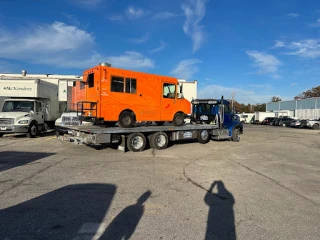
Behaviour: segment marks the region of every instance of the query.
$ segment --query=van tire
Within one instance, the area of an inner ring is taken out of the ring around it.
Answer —
[[[231,138],[233,142],[239,142],[240,140],[240,129],[239,128],[235,128],[232,133],[232,138]]]
[[[184,118],[185,118],[183,113],[176,113],[173,119],[173,125],[176,126],[182,126],[184,123]]]
[[[151,148],[161,150],[166,148],[169,142],[169,140],[168,135],[164,132],[156,132],[151,135],[150,142],[150,146]]]
[[[319,129],[319,124],[315,123],[312,127],[312,129],[317,130]]]
[[[199,130],[197,133],[197,139],[199,143],[204,144],[209,142],[210,140],[210,134],[208,130],[204,129],[205,130]]]
[[[131,133],[127,138],[127,146],[128,150],[135,152],[143,151],[146,145],[146,143],[147,141],[145,136],[141,133]]]
[[[119,122],[118,122],[120,127],[125,128],[130,128],[134,126],[135,122],[135,118],[133,112],[125,111],[121,113],[119,117]]]
[[[38,134],[38,127],[36,123],[31,123],[31,126],[30,124],[27,134],[26,132],[27,137],[31,138],[35,138]]]
[[[159,126],[160,126],[164,125],[165,121],[155,121],[155,123]]]

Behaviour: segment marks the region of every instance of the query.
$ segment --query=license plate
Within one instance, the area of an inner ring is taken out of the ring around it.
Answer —
[[[1,132],[2,131],[6,131],[8,129],[5,127],[0,127]]]

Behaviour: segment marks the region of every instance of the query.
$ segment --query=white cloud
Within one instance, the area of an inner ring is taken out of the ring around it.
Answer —
[[[117,22],[123,22],[125,20],[123,16],[119,14],[114,14],[116,15],[112,15],[108,17],[109,20]]]
[[[160,42],[160,46],[151,50],[148,51],[151,53],[155,53],[161,51],[166,48],[167,44],[161,40]]]
[[[126,52],[122,55],[117,57],[110,57],[96,53],[94,49],[95,45],[95,40],[93,35],[74,26],[70,26],[60,22],[56,22],[50,25],[43,25],[35,26],[29,29],[23,29],[23,31],[13,31],[0,29],[0,58],[28,61],[28,62],[36,64],[51,65],[60,67],[83,68],[94,66],[100,62],[108,60],[111,64],[121,67],[127,66],[131,69],[137,68],[152,67],[154,66],[153,60],[149,59],[138,53],[134,52]],[[132,64],[124,64],[129,61]]]
[[[271,85],[267,84],[251,84],[248,86],[256,89],[271,89]]]
[[[292,50],[292,52],[288,52],[287,54],[290,55],[294,55],[305,58],[309,58],[314,59],[320,57],[320,41],[316,39],[306,39],[308,40],[304,40],[297,42],[293,42],[287,46],[287,48]]]
[[[315,23],[310,24],[311,27],[315,27],[316,28],[320,27],[320,19],[317,19],[317,22]]]
[[[270,94],[261,94],[261,93],[254,90],[250,90],[236,87],[227,87],[219,85],[205,85],[207,86],[198,87],[198,97],[201,98],[212,98],[212,96],[220,97],[223,95],[225,99],[231,99],[231,93],[234,92],[235,94],[235,100],[240,103],[248,104],[248,103],[252,104],[263,103],[269,102],[271,98],[274,95]]]
[[[280,48],[285,47],[285,45],[283,41],[277,40],[276,39],[274,46],[271,48]]]
[[[175,68],[171,71],[171,74],[178,78],[189,80],[193,77],[194,74],[198,71],[198,67],[197,64],[201,63],[201,61],[197,59],[187,59],[179,62]]]
[[[289,13],[288,12],[287,17],[296,18],[300,16],[300,14],[298,13]]]
[[[193,1],[189,1],[189,2],[188,6],[187,4],[182,5],[182,8],[186,17],[185,24],[184,22],[183,29],[185,34],[191,37],[193,44],[193,52],[196,52],[203,44],[205,40],[205,35],[204,26],[200,24],[201,20],[203,19],[206,13],[206,4],[209,0],[195,0]]]
[[[291,82],[291,86],[297,86],[299,84],[295,82],[293,82],[292,84]]]
[[[157,19],[162,20],[168,19],[180,16],[182,16],[182,14],[177,14],[170,12],[166,11],[162,11],[164,12],[161,12],[154,14],[153,19]]]
[[[257,68],[257,72],[254,73],[259,74],[264,74],[269,75],[273,78],[281,78],[278,74],[278,69],[282,64],[282,62],[272,55],[263,52],[253,51],[248,51],[250,50],[246,51],[246,52],[251,59],[252,59],[254,63],[253,67]]]
[[[129,41],[135,44],[138,44],[147,42],[149,39],[150,34],[148,33],[146,33],[146,34],[139,38],[135,38],[129,39]]]
[[[129,6],[127,10],[126,11],[126,15],[128,19],[132,20],[140,18],[145,15],[149,14],[149,12],[147,12],[140,8],[132,6]]]
[[[150,59],[145,57],[141,54],[133,51],[128,51],[124,54],[119,56],[115,56],[107,57],[106,60],[114,66],[116,67],[123,68],[132,69],[132,68],[136,69],[145,68],[153,68],[154,66],[154,61]]]

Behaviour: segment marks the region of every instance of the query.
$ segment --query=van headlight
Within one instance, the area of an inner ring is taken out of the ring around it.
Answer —
[[[28,124],[29,120],[21,120],[17,122],[19,123],[17,124]]]

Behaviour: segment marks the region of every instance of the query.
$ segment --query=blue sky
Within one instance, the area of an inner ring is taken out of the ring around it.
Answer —
[[[316,0],[270,0],[266,1],[248,0],[163,0],[159,1],[143,0],[128,1],[124,0],[0,0],[0,72],[20,73],[23,68],[30,73],[44,73],[81,75],[83,71],[96,65],[100,62],[106,61],[117,67],[177,77],[189,80],[198,80],[198,97],[219,97],[223,94],[228,99],[234,91],[236,100],[243,103],[261,103],[269,101],[272,96],[278,96],[287,101],[302,92],[320,84],[320,2]]]

